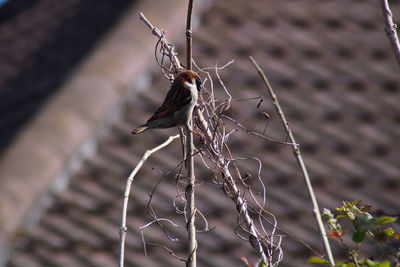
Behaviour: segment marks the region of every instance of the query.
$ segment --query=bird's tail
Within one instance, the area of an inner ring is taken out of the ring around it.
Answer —
[[[137,127],[137,128],[132,131],[132,134],[138,134],[143,132],[149,129],[150,127],[142,125],[142,126]]]

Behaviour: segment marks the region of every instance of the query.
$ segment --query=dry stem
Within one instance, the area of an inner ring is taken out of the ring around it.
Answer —
[[[265,200],[265,187],[260,176],[261,162],[256,158],[238,158],[234,159],[227,144],[229,137],[235,130],[228,131],[221,119],[226,117],[222,114],[230,107],[232,101],[232,97],[222,82],[218,73],[221,67],[216,66],[210,69],[215,70],[215,74],[220,84],[223,88],[228,98],[226,101],[218,101],[214,96],[213,82],[209,73],[204,71],[211,68],[199,69],[208,76],[211,87],[210,92],[206,91],[210,96],[201,104],[202,108],[195,110],[196,123],[199,128],[199,132],[203,133],[204,146],[202,149],[202,155],[206,157],[216,165],[212,170],[215,174],[219,173],[222,177],[222,183],[215,180],[216,183],[222,185],[225,194],[235,202],[238,215],[238,227],[248,235],[246,237],[242,234],[235,230],[235,232],[239,237],[248,241],[255,249],[260,257],[260,261],[270,266],[277,266],[283,257],[283,252],[280,246],[281,237],[275,240],[276,219],[272,214],[267,212],[263,207]],[[245,182],[245,178],[242,177],[235,161],[249,159],[257,160],[259,164],[258,175],[258,179],[261,184],[262,198],[262,203],[259,203],[251,189]],[[255,207],[250,206],[244,196],[247,190],[249,192],[252,200],[257,205]],[[250,215],[250,212],[254,212],[258,217],[260,229],[258,229]],[[263,225],[263,221],[266,221],[274,228],[269,235]],[[230,172],[230,167],[231,162],[237,177],[235,179]],[[273,223],[266,219],[265,213],[273,218]],[[239,189],[239,185],[243,187],[243,190]]]
[[[163,31],[158,29],[159,28],[154,27],[144,15],[141,11],[139,17],[152,32],[152,34],[156,36],[159,40],[159,42],[163,43],[162,46],[167,52],[171,62],[174,66],[176,71],[180,71],[183,69],[177,56],[177,54],[174,50],[174,46],[169,43],[166,39]]]
[[[187,139],[187,144],[188,166],[187,172],[189,181],[185,191],[187,200],[188,208],[189,220],[187,225],[188,237],[188,250],[189,256],[187,262],[187,266],[192,267],[196,267],[197,263],[197,256],[196,249],[197,251],[196,230],[195,221],[196,217],[195,200],[195,184],[194,163],[194,159],[193,155],[194,151],[193,137],[193,133],[186,128],[188,138]],[[187,69],[192,71],[192,18],[193,0],[189,0],[188,3],[187,21],[186,30],[186,52],[187,50],[186,59]],[[193,130],[193,121],[191,117],[190,122],[191,127]]]
[[[213,142],[214,138],[202,113],[197,108],[196,113],[197,118],[198,116],[198,121],[202,130],[206,135],[209,145],[211,145],[213,153],[225,182],[230,198],[235,202],[237,211],[244,216],[244,222],[250,235],[249,239],[264,263],[268,261],[261,243],[259,235],[250,216],[247,204],[241,195],[229,170],[227,161],[222,155],[219,147],[216,142]]]
[[[318,227],[323,241],[326,253],[331,264],[334,265],[334,260],[324,226],[322,220],[318,205],[307,170],[300,152],[299,146],[296,142],[292,132],[286,119],[277,97],[275,93],[270,85],[268,80],[266,76],[257,63],[253,57],[249,57],[254,66],[257,70],[265,84],[267,88],[271,98],[283,125],[291,141],[294,155],[301,169],[308,191],[310,197],[313,205],[313,213],[317,222]]]
[[[187,62],[186,60],[187,68],[188,70],[192,70],[192,26],[192,16],[193,4],[193,0],[189,0],[188,3],[187,21],[186,30],[186,54]]]
[[[124,267],[124,256],[125,242],[125,238],[127,233],[126,220],[127,214],[127,210],[131,185],[135,176],[149,156],[171,143],[175,139],[179,138],[179,134],[174,136],[170,136],[165,142],[154,148],[145,152],[141,159],[136,166],[129,176],[127,180],[126,186],[124,194],[124,198],[122,210],[122,215],[120,231],[120,241],[119,248],[120,246],[119,259],[119,267]]]
[[[388,1],[386,0],[381,0],[383,16],[384,16],[385,24],[385,30],[393,48],[397,61],[400,67],[400,45],[399,40],[397,34],[397,25],[393,23],[393,18],[392,13],[389,7]]]

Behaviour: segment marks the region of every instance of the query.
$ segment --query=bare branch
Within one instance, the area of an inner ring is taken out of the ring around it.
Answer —
[[[187,21],[186,30],[186,54],[187,62],[186,62],[188,71],[189,70],[192,70],[192,16],[193,4],[193,0],[189,0],[188,3]]]
[[[156,221],[165,235],[170,241],[175,242],[179,240],[176,238],[172,238],[165,228],[160,222],[164,220],[169,220],[167,219],[159,219],[156,214],[152,206],[151,207],[151,202],[158,186],[161,182],[162,181],[162,177],[156,184],[151,193],[150,194],[148,202],[146,209],[147,213],[153,218],[153,221]],[[143,230],[142,232],[142,237],[143,235]],[[176,226],[178,225],[173,225]]]
[[[400,44],[399,39],[397,35],[397,25],[393,23],[393,17],[387,0],[381,0],[382,10],[385,23],[385,31],[390,41],[394,51],[395,56],[400,67]]]
[[[193,154],[194,150],[193,137],[193,133],[187,129],[187,151],[186,155],[188,155],[188,167],[187,171],[189,182],[185,190],[186,194],[188,209],[189,220],[187,225],[188,237],[188,250],[189,256],[187,260],[187,266],[192,267],[196,267],[197,263],[197,249],[196,230],[195,221],[196,217],[195,198],[195,184],[194,163],[194,159]],[[186,45],[187,69],[192,71],[192,18],[193,0],[189,0],[188,3],[187,19],[186,32]],[[193,120],[191,117],[190,122],[191,127],[193,130]]]
[[[152,34],[156,36],[162,44],[162,46],[168,53],[168,58],[169,56],[171,62],[174,66],[176,70],[176,72],[180,71],[183,69],[177,56],[177,54],[174,50],[174,46],[172,45],[166,40],[164,32],[160,30],[151,24],[141,11],[139,17],[145,24],[145,25],[149,27],[149,28],[152,32]]]
[[[172,225],[176,227],[180,226],[176,224],[170,220],[165,218],[158,218],[160,219],[156,219],[138,228],[141,230],[145,229],[146,228],[156,222],[158,223],[162,221],[164,221],[168,222]],[[178,241],[178,239],[174,240],[177,241]]]
[[[297,144],[281,141],[276,140],[269,137],[265,135],[254,131],[249,129],[234,119],[225,115],[220,116],[224,118],[225,118],[231,121],[244,130],[249,133],[272,142],[279,144],[285,145],[289,145],[294,146],[292,145],[297,145]]]
[[[310,197],[313,205],[313,213],[317,222],[318,227],[323,241],[326,253],[331,264],[334,265],[334,259],[332,253],[326,233],[322,220],[317,200],[315,196],[309,176],[305,164],[301,155],[299,146],[296,142],[292,132],[288,125],[288,123],[286,119],[277,97],[270,84],[266,76],[257,63],[253,57],[250,57],[251,62],[257,70],[260,76],[264,82],[267,88],[273,103],[275,107],[283,125],[291,141],[294,155],[301,169],[308,191]]]
[[[250,235],[254,241],[253,243],[254,247],[260,256],[263,262],[267,262],[267,258],[265,254],[258,234],[255,228],[253,221],[250,216],[249,212],[247,208],[247,204],[241,196],[239,191],[228,168],[226,159],[222,155],[218,146],[213,140],[213,135],[210,130],[207,123],[199,109],[196,109],[198,120],[203,131],[208,139],[209,143],[212,147],[211,152],[212,150],[219,166],[223,177],[229,191],[229,195],[236,204],[236,208],[239,214],[243,214],[245,223],[247,228]]]
[[[170,255],[183,262],[187,263],[187,261],[186,260],[179,257],[175,254],[174,253],[172,250],[167,247],[160,244],[150,242],[149,244],[151,245],[160,247],[167,251]]]
[[[162,149],[171,143],[175,139],[179,138],[179,134],[174,136],[170,136],[165,142],[154,148],[145,152],[141,159],[136,166],[127,179],[122,210],[122,214],[120,232],[120,240],[119,249],[120,247],[119,256],[119,267],[124,267],[124,258],[125,240],[127,232],[126,221],[128,204],[130,191],[133,180],[139,170],[140,170],[147,158],[157,151]]]

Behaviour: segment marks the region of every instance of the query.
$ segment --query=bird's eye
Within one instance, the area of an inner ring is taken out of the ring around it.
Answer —
[[[202,89],[202,85],[200,80],[196,79],[196,83],[198,91],[200,91]]]

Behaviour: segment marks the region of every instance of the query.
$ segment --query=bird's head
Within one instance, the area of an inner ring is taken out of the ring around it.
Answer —
[[[183,82],[183,84],[189,83],[191,86],[195,85],[198,91],[200,91],[202,88],[202,84],[201,80],[199,76],[196,72],[190,71],[183,71],[185,72],[180,73],[176,79],[178,79]]]

